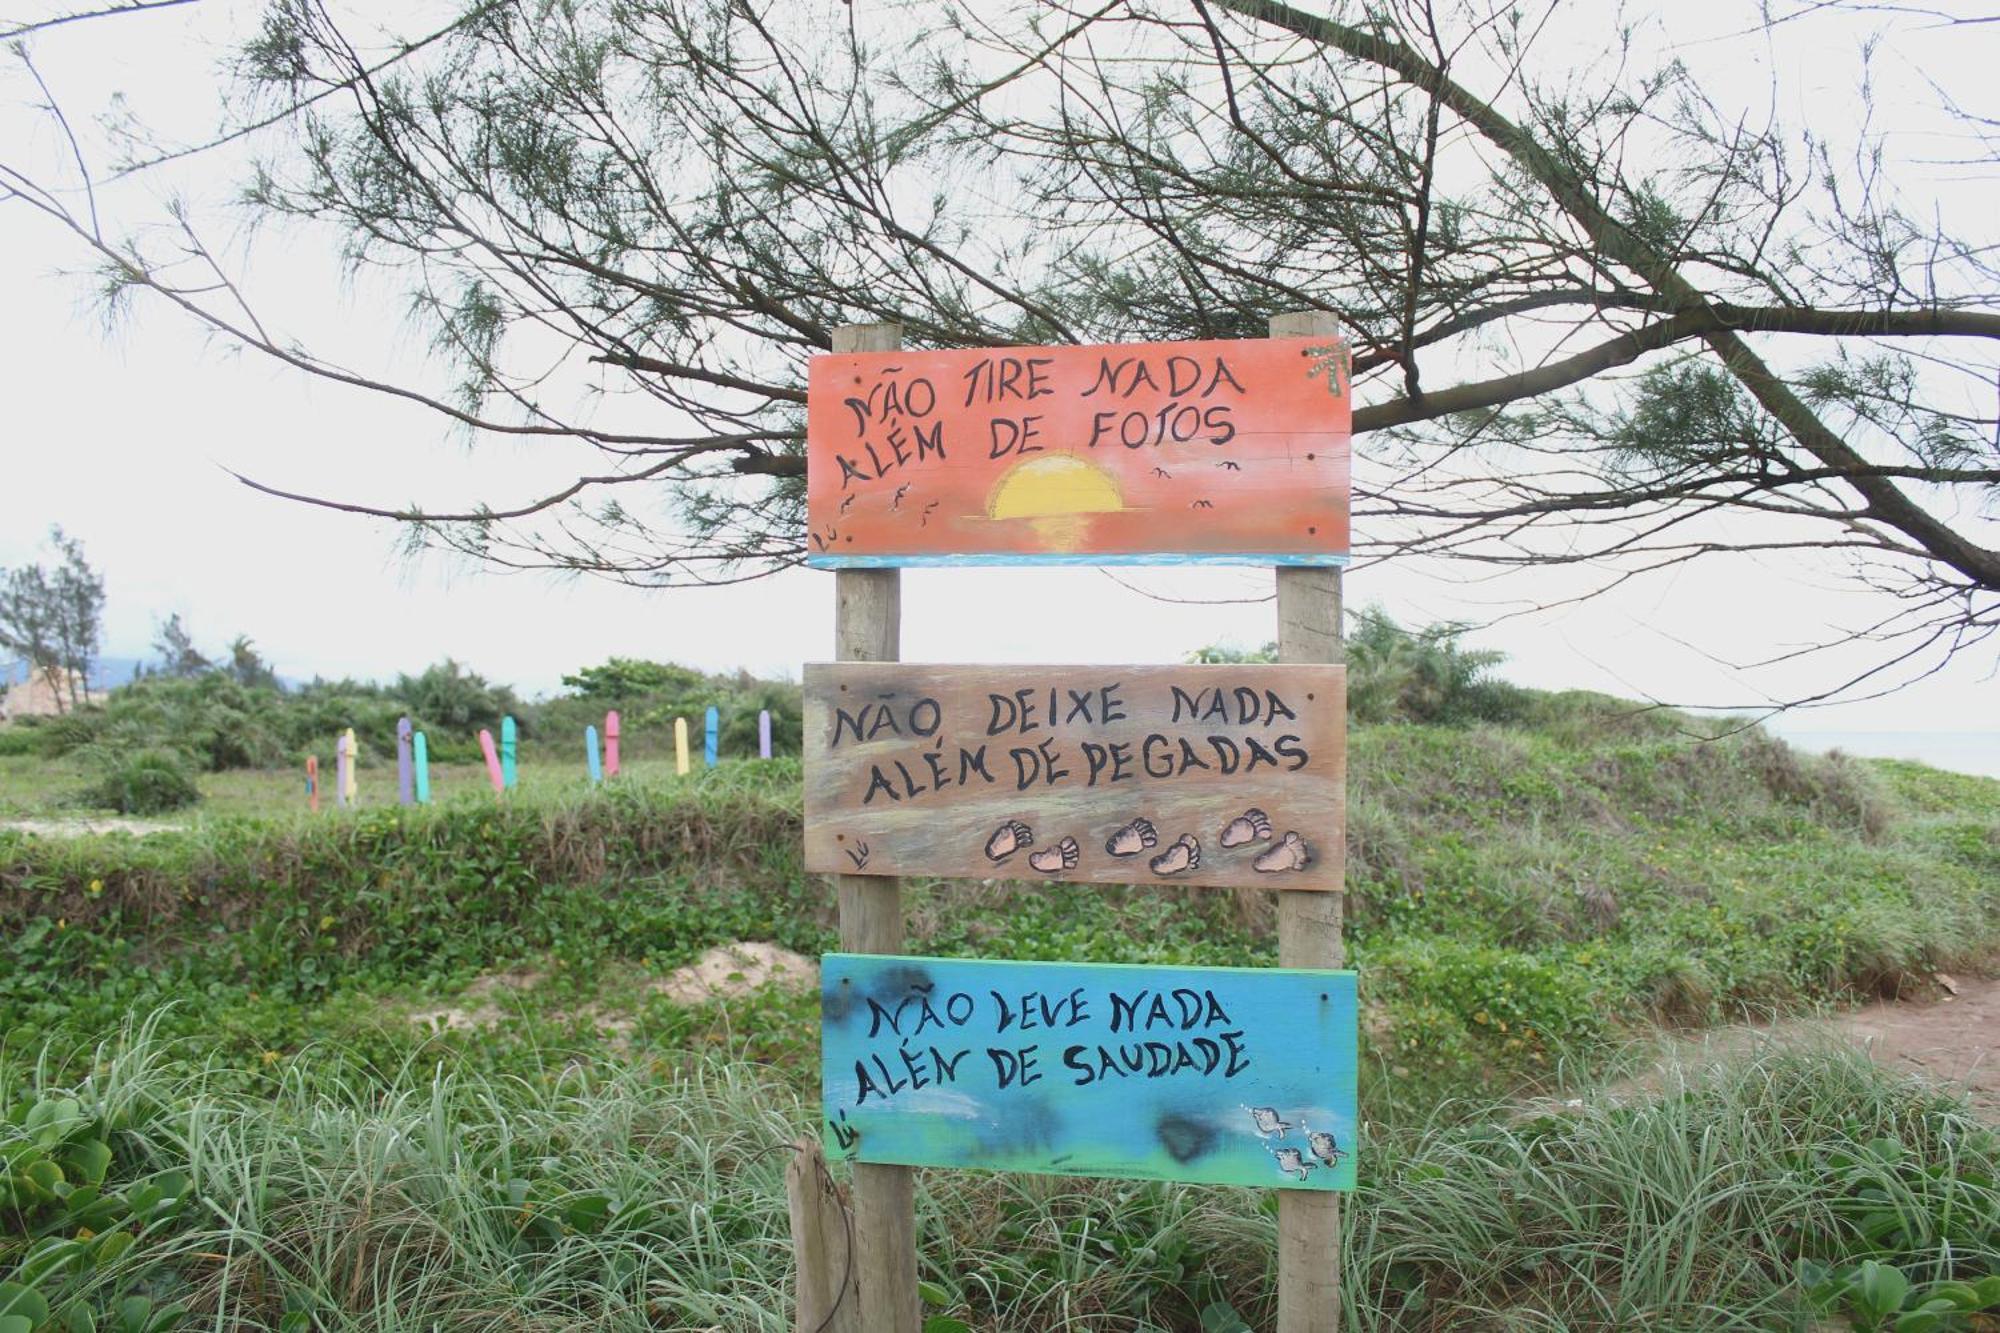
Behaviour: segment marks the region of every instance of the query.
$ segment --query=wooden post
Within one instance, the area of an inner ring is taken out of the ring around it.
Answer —
[[[415,798],[418,804],[431,804],[427,739],[426,733],[419,731],[414,733],[412,744],[413,775]]]
[[[920,1321],[914,1222],[914,1172],[912,1168],[856,1162],[853,1167],[853,1199],[863,1326],[870,1333],[918,1333]],[[900,659],[900,569],[836,570],[836,659],[840,661],[895,661]],[[891,877],[836,875],[840,938],[843,951],[858,953],[898,953],[904,939],[899,881]],[[837,353],[893,351],[901,346],[901,325],[891,323],[840,326],[833,331],[832,350]]]
[[[607,712],[604,732],[605,750],[605,777],[614,778],[618,776],[621,764],[620,743],[620,716],[617,710]]]
[[[1339,1193],[1284,1189],[1279,1196],[1278,1306],[1277,1333],[1331,1333],[1340,1326],[1340,1279],[1342,1260]],[[1277,567],[1278,659],[1285,663],[1343,663],[1342,572],[1337,567]],[[1277,905],[1279,966],[1289,968],[1339,968],[1343,961],[1344,892],[1279,891]],[[1320,311],[1276,315],[1268,327],[1272,338],[1338,334],[1336,318]],[[1344,838],[1324,837],[1313,840],[1322,855],[1345,859]]]
[[[685,717],[676,717],[674,721],[675,766],[677,775],[684,776],[690,772],[689,747],[689,733]]]
[[[398,719],[396,732],[398,768],[398,803],[403,806],[414,804],[414,782],[412,742],[413,726],[411,719],[406,716]]]
[[[706,767],[713,768],[719,763],[719,712],[715,706],[710,706],[705,710],[704,725],[704,762]]]
[[[768,710],[760,710],[759,717],[759,758],[768,759],[772,757],[771,724],[771,718]]]
[[[830,1177],[821,1145],[816,1138],[802,1137],[793,1144],[794,1154],[785,1174],[796,1277],[795,1333],[865,1333],[861,1317],[852,1216],[845,1193]]]

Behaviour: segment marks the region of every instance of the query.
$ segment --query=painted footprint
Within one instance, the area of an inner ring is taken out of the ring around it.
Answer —
[[[1022,848],[1032,845],[1034,835],[1027,825],[1011,820],[1001,824],[988,839],[984,849],[986,856],[995,863],[1003,861]]]
[[[1106,844],[1106,852],[1115,857],[1129,857],[1156,846],[1157,834],[1154,824],[1143,818],[1135,818],[1115,832]]]
[[[1055,845],[1039,852],[1031,853],[1028,859],[1029,865],[1037,871],[1046,874],[1055,874],[1077,868],[1080,857],[1080,846],[1073,837],[1064,837]]]
[[[1296,831],[1287,831],[1277,845],[1273,846],[1256,857],[1252,864],[1255,871],[1267,873],[1274,873],[1301,870],[1311,862],[1310,848]]]
[[[1156,875],[1171,876],[1200,866],[1200,843],[1193,834],[1184,834],[1160,854],[1150,859],[1149,866]]]
[[[1220,834],[1220,844],[1226,850],[1254,841],[1268,840],[1271,836],[1272,829],[1265,812],[1257,808],[1251,808],[1229,823]]]

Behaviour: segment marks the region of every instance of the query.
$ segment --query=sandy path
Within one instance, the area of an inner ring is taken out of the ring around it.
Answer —
[[[1955,982],[1957,993],[1929,1002],[1881,1002],[1813,1024],[1833,1036],[1861,1044],[1879,1064],[1899,1072],[1918,1073],[1948,1084],[1963,1085],[1986,1112],[2000,1120],[2000,980],[1968,980]]]

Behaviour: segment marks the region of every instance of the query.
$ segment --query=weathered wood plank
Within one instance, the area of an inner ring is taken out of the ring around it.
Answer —
[[[1322,1191],[1354,1188],[1357,1026],[1355,974],[1341,971],[1141,966],[830,954],[822,959],[823,1128],[828,1154],[865,1161],[1184,1181]]]
[[[936,563],[1101,563],[1129,560],[1331,565],[1344,562],[1348,548],[1349,430],[1348,355],[1336,337],[1306,337],[1107,346],[869,352],[815,356],[809,372],[808,441],[809,562],[827,568]]]
[[[1339,666],[963,666],[838,663],[807,665],[805,676],[807,869],[842,874],[1045,878],[1097,883],[1177,883],[1312,890],[1339,889],[1343,879],[1345,674]]]
[[[793,1333],[863,1333],[852,1219],[845,1192],[831,1179],[819,1141],[803,1137],[793,1144],[794,1153],[785,1174],[795,1270],[796,1307]]]

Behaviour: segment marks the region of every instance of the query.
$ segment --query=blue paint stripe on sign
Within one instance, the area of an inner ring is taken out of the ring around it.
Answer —
[[[1164,552],[1112,554],[1065,553],[854,555],[809,555],[806,560],[808,567],[834,570],[845,569],[923,567],[1078,566],[1169,566],[1173,565],[1343,567],[1351,563],[1348,554],[1322,553],[1261,554]]]
[[[822,959],[823,1134],[828,1155],[869,1162],[1305,1189],[1353,1189],[1355,1181],[1357,1024],[1355,975],[1352,971],[1113,965],[831,954]]]

